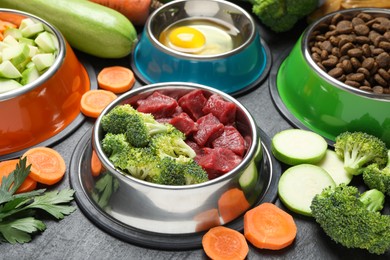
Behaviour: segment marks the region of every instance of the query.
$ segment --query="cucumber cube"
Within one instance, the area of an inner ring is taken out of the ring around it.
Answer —
[[[32,65],[25,69],[22,73],[22,78],[20,82],[23,86],[24,85],[28,84],[36,80],[40,75],[40,74],[37,69],[35,65]]]
[[[18,38],[19,43],[24,43],[31,46],[36,46],[35,41],[32,39],[27,38],[23,37],[22,36],[19,40]]]
[[[3,61],[4,60],[8,60],[20,71],[24,70],[25,65],[29,62],[30,58],[29,53],[30,55],[30,49],[27,44],[18,44],[18,45],[3,49],[2,54]]]
[[[39,33],[35,40],[35,42],[40,49],[44,52],[52,53],[53,52],[57,49],[54,40],[53,42],[53,38],[49,32],[45,31],[40,33]]]
[[[32,56],[32,61],[33,61],[36,67],[40,72],[47,68],[48,68],[54,63],[55,59],[55,58],[54,54],[50,53],[44,53],[42,54],[38,54],[33,57]]]
[[[22,38],[22,33],[19,29],[15,28],[8,28],[4,31],[4,35],[5,37],[9,35],[18,40],[21,38]]]
[[[22,85],[18,82],[16,80],[8,79],[0,79],[0,93],[2,93],[18,88],[22,87]]]
[[[22,20],[19,26],[19,28],[20,30],[26,28],[27,26],[35,24],[34,20],[33,20],[30,18],[26,18]]]
[[[0,77],[11,79],[14,79],[19,78],[22,76],[18,69],[8,60],[4,60],[0,65]]]
[[[29,38],[45,30],[44,29],[42,22],[38,22],[30,25],[29,25],[22,29],[21,30],[23,37]]]
[[[8,45],[18,45],[19,43],[13,36],[9,35],[5,37],[4,36],[3,43],[4,43]]]

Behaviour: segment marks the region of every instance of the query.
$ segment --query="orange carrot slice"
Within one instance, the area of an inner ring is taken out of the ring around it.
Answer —
[[[85,92],[82,97],[80,103],[80,108],[82,113],[88,117],[97,118],[107,105],[117,98],[117,97],[113,92],[105,90],[90,90],[86,92]]]
[[[65,162],[63,158],[58,152],[51,148],[45,147],[35,147],[28,150],[24,153],[22,157],[27,157],[27,165],[31,164],[30,174],[29,176],[34,180],[38,182],[43,184],[52,185],[60,181],[63,177],[65,173],[66,169]]]
[[[291,215],[271,203],[264,203],[246,212],[244,216],[244,234],[247,240],[255,246],[255,247],[263,249],[278,250],[289,246],[295,239],[297,231],[296,225]]]
[[[247,200],[243,191],[237,188],[232,188],[232,189],[225,191],[221,196],[218,201],[218,205],[219,213],[223,221],[223,223],[227,223],[233,220],[242,214],[251,207]]]
[[[215,260],[223,260],[244,259],[248,255],[249,249],[247,242],[243,234],[233,229],[222,226],[219,226],[212,228],[203,236],[202,241],[202,245],[204,250],[208,257]]]
[[[93,177],[95,177],[99,176],[102,170],[102,164],[97,155],[95,151],[96,150],[92,150],[91,161],[91,173]]]
[[[107,67],[101,70],[98,75],[97,79],[98,81],[99,87],[103,89],[108,90],[114,93],[123,93],[131,89],[135,83],[135,78],[133,72],[129,69],[125,67],[119,66],[114,66],[110,67]]]
[[[2,181],[2,178],[7,176],[16,169],[16,165],[18,164],[19,160],[20,159],[15,159],[11,160],[8,160],[0,162],[0,185]],[[27,176],[23,183],[20,186],[17,190],[16,193],[21,193],[31,191],[35,189],[37,185],[37,182]]]

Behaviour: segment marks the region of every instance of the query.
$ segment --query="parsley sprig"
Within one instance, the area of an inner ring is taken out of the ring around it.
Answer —
[[[72,202],[74,191],[71,189],[65,189],[61,191],[46,191],[46,189],[40,189],[25,193],[15,194],[16,191],[24,181],[29,174],[31,165],[26,166],[26,158],[21,158],[14,171],[6,177],[3,177],[0,187],[0,239],[12,243],[25,243],[31,241],[31,234],[36,232],[45,230],[46,226],[44,222],[35,218],[35,210],[39,209],[48,213],[57,219],[63,219],[65,215],[71,214],[76,208],[65,204]]]

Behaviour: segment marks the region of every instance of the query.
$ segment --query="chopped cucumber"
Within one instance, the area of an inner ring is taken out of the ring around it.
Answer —
[[[53,40],[52,36],[51,36],[52,34],[46,31],[41,33],[35,38],[35,42],[40,49],[45,52],[53,52],[57,49]]]
[[[4,60],[0,65],[0,77],[10,79],[16,79],[21,77],[22,76],[20,72],[18,70],[9,60]]]
[[[283,204],[292,211],[307,216],[311,216],[312,214],[310,208],[311,202],[315,195],[321,193],[323,189],[330,186],[335,187],[336,185],[331,176],[322,168],[318,166],[309,164],[301,164],[299,165],[293,166],[286,170],[279,179],[278,190],[279,197]]]
[[[0,93],[2,93],[16,89],[22,87],[22,85],[18,82],[16,80],[10,79],[0,79]]]
[[[344,166],[343,160],[338,157],[335,151],[331,150],[328,149],[323,159],[315,165],[319,166],[328,172],[337,185],[343,183],[348,185],[351,181],[353,177],[353,175],[348,173],[345,169]]]
[[[284,130],[278,133],[273,137],[271,146],[271,150],[276,159],[286,164],[291,165],[296,165],[304,163],[310,163],[314,164],[321,160],[325,155],[327,148],[327,143],[323,137],[313,132],[305,130],[299,129],[287,129],[289,130]]]
[[[33,57],[32,56],[32,60],[38,70],[38,71],[42,71],[46,69],[51,66],[54,62],[55,61],[55,57],[54,54],[50,53],[44,53],[42,54],[38,54]]]
[[[13,89],[22,85],[28,84],[34,81],[50,67],[54,62],[58,53],[59,43],[55,35],[50,32],[45,30],[43,23],[34,20],[30,18],[27,18],[22,20],[19,28],[7,28],[4,32],[4,39],[0,43],[0,77],[2,88],[1,92]],[[15,79],[12,81],[8,80],[10,79]]]

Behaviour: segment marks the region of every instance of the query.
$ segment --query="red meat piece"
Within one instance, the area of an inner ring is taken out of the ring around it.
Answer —
[[[211,144],[211,142],[222,134],[224,130],[224,126],[215,116],[210,113],[202,117],[197,120],[198,127],[198,131],[193,134],[193,138],[197,144],[201,147],[203,147],[209,144]]]
[[[203,94],[203,90],[194,90],[179,98],[178,103],[187,114],[194,120],[196,120],[203,116],[204,114],[202,110],[207,101],[207,100]]]
[[[138,106],[137,109],[140,112],[147,113],[151,113],[157,119],[164,118],[168,118],[172,116],[176,111],[176,109],[178,105],[177,101],[173,98],[155,91],[152,95],[148,96],[146,99],[138,100],[137,103]]]
[[[195,160],[207,173],[210,180],[225,174],[230,171],[238,165],[243,159],[230,150],[225,148],[208,148],[206,147],[202,149],[202,153],[198,156],[196,156]]]
[[[204,114],[211,113],[219,119],[219,121],[225,125],[228,124],[232,124],[235,122],[236,112],[236,106],[234,103],[226,101],[220,96],[216,94],[211,95],[202,110]]]
[[[244,139],[240,133],[235,127],[231,126],[225,126],[224,128],[224,132],[212,142],[212,147],[215,148],[219,147],[224,148],[230,149],[231,150],[236,154],[242,157],[244,153],[246,148]]]
[[[194,132],[198,130],[197,125],[185,112],[183,112],[178,115],[173,117],[169,122],[171,124],[176,127],[176,128],[182,132],[187,136],[193,132]]]
[[[197,155],[201,155],[201,150],[202,150],[194,141],[187,139],[186,138],[185,143],[188,145],[194,150]]]

